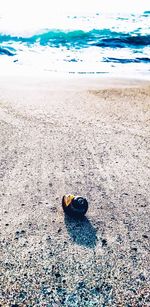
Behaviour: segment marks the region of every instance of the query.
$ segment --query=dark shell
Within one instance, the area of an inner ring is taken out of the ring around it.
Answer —
[[[77,218],[79,217],[83,217],[86,213],[88,209],[88,203],[86,199],[82,197],[78,196],[73,199],[70,205],[66,206],[65,207],[64,200],[64,195],[62,201],[62,206],[65,213],[70,216],[73,217]]]

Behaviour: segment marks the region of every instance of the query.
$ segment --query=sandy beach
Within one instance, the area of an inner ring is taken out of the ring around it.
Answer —
[[[1,257],[1,289],[0,306],[17,307],[27,306],[70,307],[74,306],[83,307],[104,306],[119,307],[145,307],[149,306],[149,221],[149,207],[150,195],[149,191],[150,175],[149,147],[150,141],[150,82],[142,80],[104,78],[70,77],[65,79],[61,77],[21,77],[13,76],[0,76],[0,181]],[[61,205],[62,196],[67,193],[85,196],[89,203],[89,209],[83,222],[65,217]]]

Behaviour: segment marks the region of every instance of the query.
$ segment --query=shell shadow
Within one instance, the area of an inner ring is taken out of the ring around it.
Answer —
[[[72,217],[68,216],[65,213],[64,219],[67,231],[68,231],[68,233],[72,239],[72,241],[76,243],[77,244],[88,247],[89,248],[93,248],[96,246],[97,238],[96,234],[96,230],[92,225],[88,218],[84,216],[83,218],[77,219],[73,219]]]

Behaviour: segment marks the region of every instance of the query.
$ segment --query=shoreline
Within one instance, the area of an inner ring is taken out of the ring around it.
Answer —
[[[108,306],[112,307],[129,305],[142,306],[148,306],[149,254],[148,241],[149,217],[149,155],[150,81],[131,79],[95,78],[54,78],[46,74],[45,76],[15,76],[0,76],[0,186],[1,217],[2,289],[1,305],[6,306],[54,306]],[[80,194],[86,197],[89,203],[89,208],[86,217],[83,221],[71,220],[64,216],[61,205],[61,198],[66,193]]]
[[[127,88],[134,87],[149,86],[150,82],[150,79],[143,78],[138,77],[136,78],[132,76],[124,77],[122,76],[120,77],[102,74],[102,75],[88,74],[83,75],[81,74],[55,73],[45,72],[41,74],[35,73],[30,73],[28,70],[25,74],[23,71],[20,71],[16,73],[11,73],[9,72],[5,74],[0,74],[0,87],[2,91],[4,87],[5,88],[10,88],[14,86],[19,88],[21,86],[40,86],[45,89],[55,90],[81,90],[96,89],[100,89],[105,88],[110,89],[115,87],[119,88],[129,87]]]

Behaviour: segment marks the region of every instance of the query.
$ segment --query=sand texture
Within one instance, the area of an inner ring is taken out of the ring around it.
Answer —
[[[36,81],[27,79],[7,78],[0,81],[0,212],[1,226],[0,246],[1,270],[1,289],[0,306],[20,307],[25,306],[72,307],[76,306],[81,307],[105,306],[118,307],[149,307],[149,245],[150,155],[149,149],[150,139],[150,83],[142,81],[135,81],[99,80],[95,81],[81,80],[57,82],[49,79]],[[65,217],[61,205],[62,196],[66,193],[72,193],[86,197],[89,203],[89,209],[84,221],[78,221]]]

